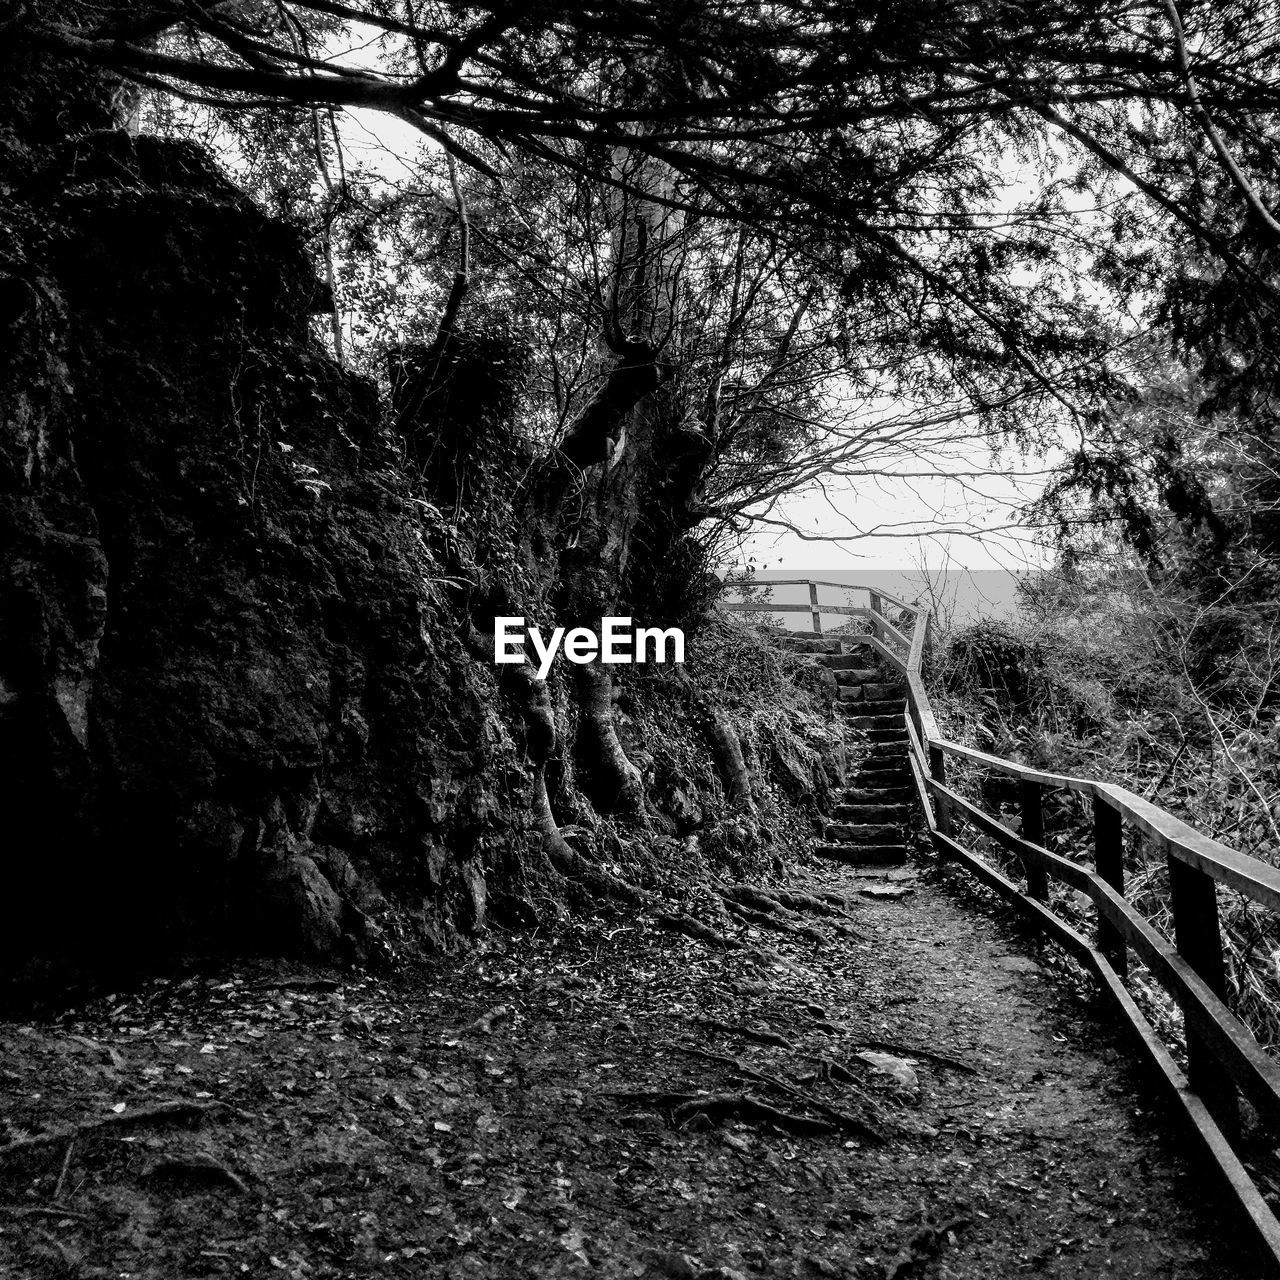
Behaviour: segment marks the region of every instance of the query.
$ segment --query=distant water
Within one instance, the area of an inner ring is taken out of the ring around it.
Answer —
[[[928,605],[946,628],[962,627],[981,618],[1011,618],[1018,613],[1018,582],[1025,581],[1029,574],[998,569],[921,571],[917,569],[887,570],[863,570],[807,569],[799,566],[758,572],[753,581],[757,588],[767,588],[770,582],[795,578],[850,585],[819,587],[819,604],[866,606],[867,592],[853,589],[857,586],[869,587],[892,596],[910,605],[919,602]],[[809,589],[798,585],[780,585],[769,589],[768,604],[809,605]],[[779,621],[792,630],[811,631],[811,615],[807,612],[787,612],[776,615]],[[834,628],[844,620],[839,614],[822,614],[823,630]],[[742,598],[731,593],[726,600]]]

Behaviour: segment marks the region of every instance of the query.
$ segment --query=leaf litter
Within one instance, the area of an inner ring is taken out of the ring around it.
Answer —
[[[414,973],[337,975],[255,965],[160,980],[100,998],[44,1023],[0,1024],[0,1275],[162,1280],[172,1277],[691,1277],[706,1280],[833,1276],[864,1280],[1125,1274],[1224,1280],[1251,1274],[1218,1232],[1157,1113],[1088,1001],[1043,965],[1007,966],[1028,944],[932,875],[903,900],[860,898],[838,871],[783,904],[826,903],[839,931],[777,930],[735,913],[743,946],[728,951],[636,918],[564,925],[554,936],[487,936],[469,954]],[[744,891],[746,911],[768,914]]]

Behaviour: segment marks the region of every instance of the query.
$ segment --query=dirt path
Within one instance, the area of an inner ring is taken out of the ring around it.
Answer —
[[[6,1104],[0,1142],[90,1118],[131,1115],[157,1100],[184,1098],[214,1107],[190,1129],[165,1118],[83,1134],[66,1161],[66,1141],[3,1156],[0,1170],[0,1275],[20,1277],[376,1276],[847,1277],[905,1280],[909,1277],[1116,1276],[1248,1279],[1256,1269],[1227,1243],[1239,1232],[1214,1218],[1155,1101],[1086,1000],[1032,957],[1031,945],[954,885],[922,881],[906,899],[853,904],[859,937],[824,945],[760,935],[761,953],[720,952],[624,918],[565,928],[557,939],[497,939],[450,974],[289,990],[263,969],[168,981],[89,1006],[54,1025],[0,1026],[0,1084]],[[855,1056],[871,1040],[929,1048],[957,1062],[916,1058],[914,1088]],[[499,1006],[486,1028],[469,1024]]]

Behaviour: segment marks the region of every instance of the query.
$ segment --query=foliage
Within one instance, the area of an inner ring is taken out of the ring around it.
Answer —
[[[621,290],[668,292],[625,337],[646,342],[680,407],[663,443],[699,448],[674,517],[713,541],[749,519],[786,522],[776,506],[785,495],[836,476],[863,477],[951,441],[1045,443],[1068,425],[1081,437],[1076,479],[1118,497],[1131,489],[1137,449],[1115,454],[1116,410],[1135,397],[1134,323],[1113,318],[1124,307],[1202,354],[1225,406],[1255,401],[1269,365],[1255,357],[1275,302],[1269,274],[1278,225],[1268,212],[1278,92],[1268,73],[1280,38],[1273,20],[1242,0],[1182,5],[982,5],[963,11],[910,4],[833,5],[823,0],[790,0],[762,9],[712,1],[571,5],[310,3],[137,6],[115,14],[70,0],[56,16],[25,15],[16,31],[41,57],[80,59],[164,91],[171,126],[175,98],[218,113],[218,135],[240,154],[250,186],[312,229],[338,295],[333,338],[361,368],[376,368],[385,347],[430,340],[463,274],[470,308],[520,315],[537,351],[526,426],[542,445],[557,443],[598,397],[616,363],[598,341]],[[404,179],[347,161],[354,130],[340,112],[378,111],[429,140]],[[648,203],[664,209],[655,241],[628,260],[632,221]],[[461,250],[473,223],[470,269]]]
[[[1276,696],[1271,623],[1230,599],[1205,612],[1168,580],[1158,583],[1136,566],[1118,570],[1115,559],[1084,565],[1078,555],[1072,566],[1031,579],[1016,623],[981,623],[950,636],[931,675],[935,709],[948,736],[1038,768],[1116,782],[1164,807],[1206,834],[1261,860],[1280,865],[1280,739],[1270,707]],[[1236,1008],[1265,1043],[1280,1043],[1280,928],[1267,912],[1222,889],[1229,974]],[[1126,896],[1172,937],[1168,884],[1163,859],[1135,834],[1128,841]],[[1050,791],[1045,799],[1048,846],[1079,861],[1092,862],[1092,813],[1076,796]],[[1017,789],[977,769],[961,767],[955,777],[1017,828]],[[1057,888],[1059,908],[1087,927],[1091,914],[1073,892]],[[1155,1003],[1165,1023],[1174,1025],[1167,999]],[[1233,637],[1226,651],[1215,648],[1224,633]]]
[[[812,663],[775,645],[769,637],[721,612],[712,611],[689,639],[684,668],[630,667],[620,698],[624,737],[633,736],[653,775],[653,791],[660,807],[670,813],[687,813],[685,799],[673,804],[673,791],[686,791],[703,815],[691,846],[686,838],[693,833],[678,817],[677,830],[689,846],[663,874],[685,884],[727,869],[738,878],[766,876],[781,870],[788,849],[810,838],[812,817],[831,800],[833,777],[828,773],[841,748],[841,734],[820,691],[807,687]],[[737,810],[728,799],[725,782],[714,767],[712,720],[718,716],[738,738],[752,780],[753,810]]]

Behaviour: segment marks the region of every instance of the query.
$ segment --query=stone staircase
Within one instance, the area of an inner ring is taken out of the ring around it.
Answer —
[[[907,738],[903,715],[905,688],[901,677],[867,647],[843,643],[838,639],[799,635],[786,638],[788,648],[812,655],[815,662],[832,670],[836,682],[837,708],[848,726],[860,732],[867,751],[851,778],[833,819],[825,824],[824,838],[814,847],[818,855],[856,867],[870,869],[898,867],[907,861],[906,829],[910,814],[912,784],[907,757]]]

